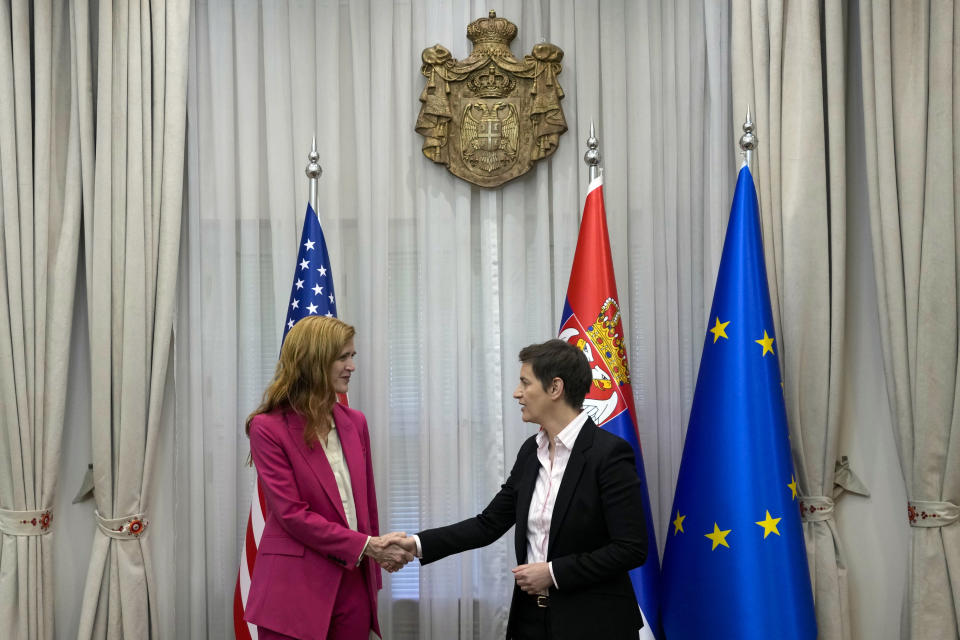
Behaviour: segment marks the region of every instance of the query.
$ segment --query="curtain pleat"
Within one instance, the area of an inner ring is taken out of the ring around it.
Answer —
[[[958,211],[960,140],[956,133],[960,122],[960,13],[952,1],[859,3],[867,157],[867,174],[885,375],[908,501],[905,512],[910,522],[909,572],[900,632],[904,638],[957,637],[960,618],[960,536],[956,524],[960,485],[960,377],[958,373],[958,301],[960,282],[960,215]]]
[[[100,2],[97,33],[97,76],[94,87],[97,133],[94,152],[92,205],[84,214],[91,363],[93,465],[96,527],[77,634],[78,638],[162,638],[153,588],[149,531],[152,514],[148,499],[171,348],[180,235],[185,139],[188,24],[190,1],[142,2]]]
[[[81,190],[79,181],[81,129],[90,125],[81,119],[77,89],[71,70],[84,52],[76,48],[66,6],[61,3],[15,1],[0,6],[0,252],[0,465],[0,612],[5,636],[15,639],[54,638],[52,533],[57,530],[57,516],[53,508],[65,411],[68,359],[79,244]]]

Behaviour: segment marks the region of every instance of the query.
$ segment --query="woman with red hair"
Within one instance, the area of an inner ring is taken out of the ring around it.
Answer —
[[[273,380],[265,392],[262,404],[248,417],[246,428],[250,441],[252,458],[267,499],[266,517],[244,618],[257,626],[260,640],[283,638],[343,640],[367,640],[372,633],[380,634],[377,612],[377,592],[381,586],[380,566],[395,572],[413,557],[393,543],[402,533],[380,536],[368,429],[364,415],[337,402],[337,394],[345,394],[355,367],[354,328],[332,317],[310,316],[302,319],[287,333]]]

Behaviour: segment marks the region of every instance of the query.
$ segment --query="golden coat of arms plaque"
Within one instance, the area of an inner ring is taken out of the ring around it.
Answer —
[[[527,172],[536,161],[554,154],[560,135],[568,129],[560,103],[564,95],[556,77],[562,70],[563,51],[553,44],[541,43],[534,46],[532,53],[519,60],[511,52],[509,44],[517,35],[516,25],[491,11],[489,17],[476,20],[467,26],[467,36],[475,45],[469,57],[461,61],[453,59],[449,50],[439,44],[423,50],[421,72],[428,80],[419,98],[422,104],[414,129],[425,138],[422,152],[434,162],[446,165],[453,174],[474,184],[485,187],[496,187]]]

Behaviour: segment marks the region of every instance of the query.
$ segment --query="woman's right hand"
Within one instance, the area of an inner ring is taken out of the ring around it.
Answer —
[[[370,557],[384,569],[391,573],[399,570],[414,558],[413,554],[406,550],[398,542],[406,538],[406,534],[402,532],[394,532],[381,536],[370,537],[363,554]]]

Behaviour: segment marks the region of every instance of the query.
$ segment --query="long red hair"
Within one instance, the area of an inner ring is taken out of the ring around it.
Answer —
[[[264,394],[262,403],[247,417],[245,430],[248,436],[252,419],[259,414],[267,413],[279,408],[288,407],[305,418],[304,440],[311,446],[319,439],[321,425],[329,424],[336,396],[329,374],[333,364],[347,344],[355,335],[355,328],[333,317],[317,316],[307,316],[296,323],[286,336],[273,378]]]

